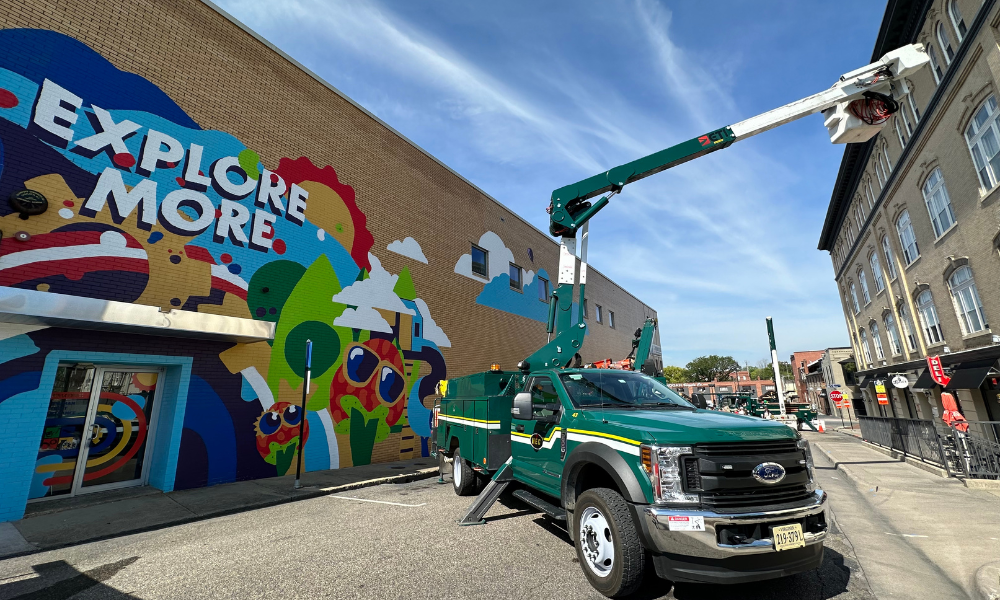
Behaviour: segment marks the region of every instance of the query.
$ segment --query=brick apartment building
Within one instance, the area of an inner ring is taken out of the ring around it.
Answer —
[[[822,358],[824,351],[801,351],[795,352],[790,356],[790,363],[792,367],[795,389],[797,394],[800,399],[807,399],[806,370],[806,366],[811,363]]]
[[[509,369],[544,343],[549,297],[557,271],[559,246],[550,238],[211,4],[203,1],[82,0],[55,3],[0,0],[0,395],[0,431],[5,445],[0,464],[0,521],[20,518],[29,502],[144,484],[166,491],[291,473],[301,447],[306,471],[426,456],[431,412],[425,404],[440,380],[481,370],[496,362]],[[656,311],[591,269],[587,342],[581,352],[586,362],[629,353],[633,331]],[[312,382],[302,411],[305,340],[313,341]],[[544,210],[549,190],[539,190],[539,211]]]
[[[932,63],[897,88],[902,105],[881,133],[868,142],[846,146],[818,246],[830,253],[868,414],[929,419],[940,413],[940,388],[930,378],[925,357],[939,355],[952,380],[950,386],[968,420],[1000,420],[996,363],[1000,355],[1000,338],[990,327],[1000,319],[1000,216],[1000,45],[1000,8],[994,0],[935,0],[924,2],[889,0],[872,55],[873,59],[908,43],[923,43]],[[876,404],[872,383],[902,373],[910,380],[907,388],[890,389],[890,404]]]
[[[701,394],[717,396],[739,393],[751,393],[758,397],[767,392],[775,390],[774,380],[761,380],[751,379],[748,371],[739,371],[732,374],[732,379],[719,381],[669,384],[669,387],[680,393],[690,396],[694,394]]]

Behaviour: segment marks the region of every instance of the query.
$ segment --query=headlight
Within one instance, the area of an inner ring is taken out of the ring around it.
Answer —
[[[809,479],[807,486],[808,491],[812,492],[816,489],[814,467],[810,446],[808,441],[804,439],[799,439],[797,442],[797,447],[804,452],[805,458],[805,464]]]
[[[643,468],[649,477],[653,490],[654,502],[661,503],[699,503],[699,495],[687,493],[683,490],[683,475],[681,465],[681,456],[692,454],[692,448],[684,446],[662,446],[642,445],[639,450]]]

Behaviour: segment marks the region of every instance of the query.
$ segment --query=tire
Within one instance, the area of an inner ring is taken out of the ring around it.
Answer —
[[[457,447],[453,454],[452,482],[455,493],[460,496],[468,496],[474,494],[477,484],[475,474],[469,463],[460,456],[460,451]]]
[[[576,553],[584,574],[595,589],[610,598],[622,598],[635,592],[642,584],[646,563],[645,552],[625,501],[618,492],[607,488],[593,488],[580,495],[575,506],[573,523]]]

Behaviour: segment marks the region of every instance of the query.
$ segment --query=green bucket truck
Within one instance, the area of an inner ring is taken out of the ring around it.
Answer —
[[[582,315],[572,324],[578,236],[580,240],[579,298],[585,297],[588,221],[628,184],[782,124],[822,110],[833,142],[862,141],[876,134],[881,124],[861,123],[849,109],[854,102],[877,103],[879,111],[890,113],[899,108],[892,96],[902,93],[893,85],[929,62],[920,44],[894,50],[877,62],[845,75],[828,90],[553,191],[550,207],[550,232],[561,239],[558,287],[551,293],[548,326],[550,341],[507,373],[494,364],[488,371],[450,380],[434,409],[431,447],[443,475],[450,470],[456,494],[479,493],[459,523],[480,525],[490,507],[504,491],[566,525],[583,572],[593,587],[608,597],[628,596],[638,588],[649,560],[658,576],[675,581],[736,584],[789,575],[819,567],[824,555],[826,494],[816,486],[808,443],[796,431],[778,422],[696,408],[656,379],[638,371],[578,368],[587,325]],[[636,362],[645,361],[656,322],[646,324],[638,337]],[[610,192],[593,203],[588,199]]]

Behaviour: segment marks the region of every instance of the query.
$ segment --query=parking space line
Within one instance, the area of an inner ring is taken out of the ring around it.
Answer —
[[[384,501],[351,497],[331,495],[328,498],[340,499],[374,503],[404,507],[420,507],[426,505],[426,503],[416,504],[407,504]]]

